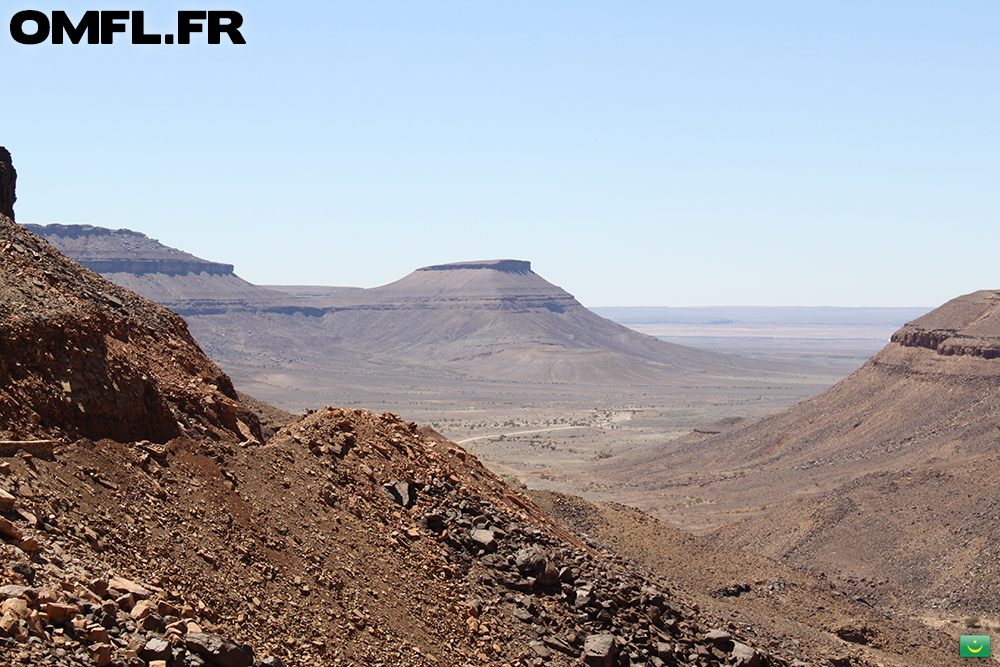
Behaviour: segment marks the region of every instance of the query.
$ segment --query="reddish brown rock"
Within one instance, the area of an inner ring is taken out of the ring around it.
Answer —
[[[16,197],[16,172],[12,164],[12,159],[10,153],[4,147],[0,147],[0,215],[6,216],[12,220],[15,218],[13,207]]]

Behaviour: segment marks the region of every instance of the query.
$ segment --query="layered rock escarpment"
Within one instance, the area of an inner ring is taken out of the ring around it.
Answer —
[[[247,310],[258,311],[276,300],[284,300],[287,296],[255,286],[235,274],[233,265],[205,260],[188,253],[165,245],[140,233],[126,229],[111,229],[86,225],[51,224],[47,225],[27,224],[25,228],[42,237],[72,259],[119,285],[169,308],[182,315],[213,314]]]
[[[1000,290],[983,290],[951,300],[934,311],[908,324],[892,336],[892,341],[906,347],[920,347],[935,351],[941,355],[973,356],[991,359],[1000,357]]]
[[[47,225],[25,224],[26,229],[45,238],[56,247],[82,265],[98,273],[131,273],[135,274],[160,273],[171,275],[181,275],[191,273],[206,273],[212,275],[233,275],[234,265],[207,261],[185,252],[163,245],[141,233],[125,229],[110,229],[88,225],[75,225],[53,224]]]
[[[14,220],[14,213],[13,206],[16,200],[16,172],[13,166],[11,156],[5,147],[0,146],[0,214]]]

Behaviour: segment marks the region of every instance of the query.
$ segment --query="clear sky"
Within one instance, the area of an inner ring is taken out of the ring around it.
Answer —
[[[18,173],[18,221],[128,227],[204,258],[236,264],[237,273],[254,283],[377,286],[429,264],[500,257],[531,260],[535,271],[590,306],[831,305],[845,306],[933,306],[960,294],[1000,285],[1000,2],[599,2],[412,2],[149,2],[12,1],[0,9],[0,144],[11,150]],[[118,33],[112,45],[19,45],[6,28],[15,11],[57,7],[75,21],[87,10],[144,10],[147,33],[174,32],[178,9],[227,9],[241,12],[246,45],[208,45],[203,33],[186,45],[141,45]]]

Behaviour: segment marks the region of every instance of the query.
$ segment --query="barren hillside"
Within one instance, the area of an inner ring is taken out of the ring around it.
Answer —
[[[796,644],[700,608],[665,577],[585,542],[544,514],[530,498],[508,487],[462,448],[393,414],[327,407],[294,419],[258,404],[259,417],[275,435],[261,443],[254,417],[189,336],[178,317],[74,264],[6,217],[0,216],[2,360],[4,438],[0,464],[0,665],[180,667],[281,667],[285,665],[597,665],[608,667],[679,665],[781,666],[822,659],[836,665],[914,664],[907,650],[846,641],[832,654]],[[953,664],[954,658],[934,638],[920,651],[917,664]]]
[[[898,608],[987,612],[1000,604],[995,585],[1000,509],[995,495],[1000,427],[1000,337],[1000,291],[983,291],[958,298],[899,330],[887,346],[858,371],[828,391],[781,414],[750,425],[717,424],[661,447],[637,460],[609,471],[653,505],[656,497],[698,497],[698,502],[662,510],[662,515],[683,525],[715,529],[717,540],[833,576],[856,589]]]
[[[394,415],[328,408],[298,418],[261,444],[254,417],[229,390],[229,381],[205,358],[176,316],[74,264],[9,219],[0,217],[3,289],[0,293],[0,320],[5,348],[0,373],[6,431],[0,473],[0,554],[0,659],[10,664],[266,667],[290,665],[591,664],[788,664],[794,655],[759,647],[760,640],[690,606],[663,580],[588,548],[459,447]],[[283,415],[263,410],[267,422]]]

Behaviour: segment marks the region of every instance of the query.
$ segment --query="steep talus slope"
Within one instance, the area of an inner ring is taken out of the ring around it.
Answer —
[[[652,495],[681,490],[709,501],[681,509],[670,519],[718,526],[717,539],[793,564],[824,572],[887,604],[912,609],[990,610],[1000,603],[995,584],[1000,508],[995,497],[1000,456],[1000,360],[992,356],[1000,320],[998,291],[982,291],[956,299],[898,331],[891,342],[853,375],[821,395],[776,416],[714,436],[695,434],[668,444],[614,472],[626,484],[660,489]]]
[[[180,317],[123,289],[67,259],[47,243],[5,217],[0,217],[0,402],[0,439],[79,437],[164,441],[186,433],[241,440],[256,435],[256,418],[238,403],[232,383],[198,348]]]
[[[863,597],[845,594],[830,582],[807,573],[673,528],[634,508],[615,503],[590,503],[579,497],[547,491],[528,492],[545,511],[565,525],[587,535],[590,539],[670,577],[677,589],[697,602],[705,612],[738,620],[738,625],[759,636],[781,637],[781,646],[796,646],[824,665],[846,655],[866,655],[876,661],[890,662],[892,654],[905,656],[907,665],[936,660],[940,653],[954,651],[954,639],[921,623],[893,617],[874,607]]]
[[[11,524],[24,535],[20,548],[4,544],[0,592],[7,615],[0,622],[0,648],[22,663],[67,665],[142,664],[165,658],[168,666],[393,665],[661,665],[791,665],[797,658],[840,665],[953,664],[942,638],[907,634],[884,641],[873,635],[860,643],[833,640],[817,647],[781,641],[742,618],[732,622],[674,590],[670,579],[615,553],[586,545],[542,513],[530,498],[510,488],[457,445],[393,415],[325,407],[288,424],[264,447],[177,438],[161,448],[139,443],[77,441],[57,449],[49,460],[20,456],[8,459],[0,483],[14,492]],[[229,643],[224,663],[205,636]],[[925,642],[915,654],[905,640]]]

